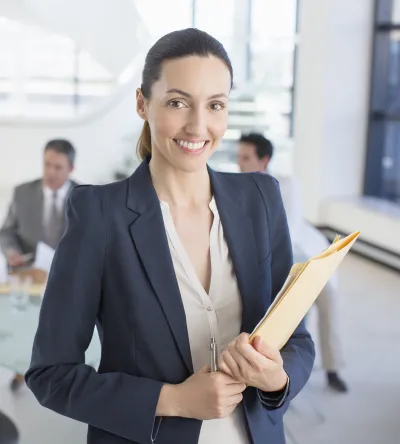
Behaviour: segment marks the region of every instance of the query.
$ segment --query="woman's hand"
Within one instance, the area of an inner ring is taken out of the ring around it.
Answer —
[[[249,342],[249,335],[243,333],[230,343],[227,350],[223,351],[220,362],[219,369],[236,380],[244,383],[248,386],[255,387],[265,392],[275,392],[284,389],[288,381],[288,377],[283,367],[283,361],[279,351],[269,346],[262,341],[260,337],[255,338],[252,345]]]
[[[228,375],[220,372],[216,372],[210,373],[208,367],[204,367],[184,382],[173,387],[173,394],[175,409],[175,416],[205,420],[221,418],[227,417],[243,399],[242,393],[246,388],[245,384],[237,381]]]

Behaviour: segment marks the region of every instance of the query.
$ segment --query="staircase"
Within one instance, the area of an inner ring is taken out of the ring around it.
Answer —
[[[268,132],[269,127],[268,122],[268,117],[265,111],[255,99],[254,95],[252,94],[233,91],[229,107],[229,114],[228,129],[219,149],[215,152],[209,162],[210,166],[218,170],[225,171],[238,172],[237,161],[237,142],[241,134],[254,131],[264,133]]]

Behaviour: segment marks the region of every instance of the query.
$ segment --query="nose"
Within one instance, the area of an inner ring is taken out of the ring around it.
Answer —
[[[189,116],[185,129],[187,133],[195,137],[201,138],[207,135],[207,111],[200,109],[192,109]]]

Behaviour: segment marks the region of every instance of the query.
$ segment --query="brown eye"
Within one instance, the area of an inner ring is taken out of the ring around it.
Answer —
[[[169,107],[178,109],[185,108],[186,106],[182,101],[176,100],[172,100],[168,102],[168,105]]]
[[[223,103],[217,102],[215,102],[211,104],[210,107],[213,111],[219,111],[225,108],[225,105]]]

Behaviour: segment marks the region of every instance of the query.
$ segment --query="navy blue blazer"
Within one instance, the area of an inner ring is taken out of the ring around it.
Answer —
[[[151,180],[148,163],[146,159],[129,179],[102,186],[77,186],[69,197],[67,208],[67,229],[56,251],[42,305],[39,324],[33,347],[31,366],[26,376],[27,384],[42,405],[63,415],[88,424],[88,444],[121,444],[128,443],[151,444],[197,444],[202,421],[177,417],[160,418],[154,417],[162,383],[178,384],[193,374],[191,356],[184,310],[170,254],[159,202]],[[251,332],[270,305],[286,278],[292,264],[291,243],[278,183],[268,175],[220,173],[209,169],[213,192],[220,215],[242,298],[243,310],[241,331]],[[250,441],[255,444],[285,444],[282,418],[291,400],[302,389],[310,375],[314,360],[314,345],[302,322],[282,351],[285,369],[290,378],[290,389],[282,405],[278,409],[265,404],[255,388],[247,388],[244,394],[243,405]],[[101,361],[98,371],[85,364],[85,352],[91,340],[96,323],[102,345]]]

